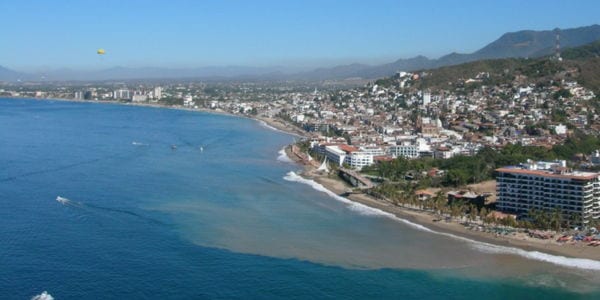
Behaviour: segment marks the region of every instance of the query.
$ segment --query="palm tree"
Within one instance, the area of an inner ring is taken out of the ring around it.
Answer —
[[[549,224],[551,228],[558,232],[559,231],[560,231],[563,219],[563,217],[560,209],[559,208],[555,208],[550,216]]]
[[[480,211],[479,217],[480,215],[480,220],[484,221],[482,222],[485,223],[486,223],[487,219],[486,219],[488,212],[486,208],[484,206]]]
[[[581,226],[583,221],[582,218],[581,214],[576,213],[572,213],[569,220],[570,226]]]
[[[469,212],[468,217],[469,215],[469,221],[473,222],[474,221],[476,220],[478,211],[476,206],[472,204],[470,204],[469,207]]]

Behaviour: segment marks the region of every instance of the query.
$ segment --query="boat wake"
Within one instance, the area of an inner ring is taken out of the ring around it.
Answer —
[[[293,160],[290,159],[287,154],[284,147],[278,152],[279,156],[277,158],[278,161],[286,163],[293,163]]]
[[[148,146],[150,145],[145,143],[134,141],[133,140],[132,145],[137,146]]]
[[[86,204],[81,202],[73,201],[65,197],[57,196],[56,201],[66,206],[86,209],[87,210],[92,209],[105,211],[129,215],[146,221],[152,223],[163,225],[167,225],[160,221],[138,213],[128,210],[116,208],[107,207],[99,206],[91,204]]]
[[[63,204],[67,204],[69,203],[69,199],[61,197],[62,196],[57,196],[56,201],[58,201],[58,202]]]
[[[22,178],[43,174],[51,173],[65,170],[77,167],[84,165],[95,163],[104,159],[102,158],[97,158],[74,163],[56,167],[55,168],[51,168],[34,171],[28,172],[13,176],[4,178],[0,178],[0,182],[7,182],[16,180]]]
[[[42,292],[42,293],[31,298],[31,300],[54,300],[54,297],[50,295],[47,291]]]
[[[56,201],[66,206],[79,207],[83,206],[82,205],[80,202],[72,201],[70,199],[59,196],[57,196]]]
[[[399,217],[393,214],[355,202],[340,196],[329,190],[322,185],[312,180],[304,178],[292,171],[287,173],[284,179],[288,181],[302,183],[310,186],[317,191],[323,192],[335,199],[348,205],[349,209],[363,215],[369,216],[386,217],[403,223],[413,228],[426,232],[444,236],[459,240],[468,242],[477,250],[488,253],[495,254],[504,254],[517,255],[529,259],[546,262],[565,267],[599,271],[600,269],[600,261],[578,258],[571,258],[557,255],[553,255],[537,251],[528,251],[517,248],[491,244],[474,240],[448,233],[436,231],[424,226]]]

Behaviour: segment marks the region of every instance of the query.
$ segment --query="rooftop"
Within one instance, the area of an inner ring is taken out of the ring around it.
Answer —
[[[600,177],[599,173],[577,171],[573,171],[567,172],[561,168],[558,170],[537,170],[525,169],[521,167],[504,167],[496,169],[496,172],[505,173],[512,173],[530,175],[534,175],[538,176],[555,178],[566,179],[570,179],[591,180]]]

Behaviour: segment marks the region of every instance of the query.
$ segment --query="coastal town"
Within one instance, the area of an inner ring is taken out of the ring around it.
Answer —
[[[600,299],[600,1],[314,1],[9,1],[0,3],[3,43],[0,49],[0,195],[0,299],[344,299]]]
[[[317,170],[326,166],[327,172],[319,175],[344,180],[346,185],[338,193],[348,195],[360,193],[384,203],[429,211],[438,220],[455,221],[472,230],[489,231],[497,235],[517,234],[512,228],[529,228],[526,235],[559,243],[585,241],[592,246],[600,244],[595,228],[600,215],[600,173],[600,143],[596,142],[600,131],[600,113],[595,92],[575,81],[577,69],[565,69],[542,79],[533,80],[522,74],[511,74],[509,81],[497,81],[498,74],[479,72],[468,78],[455,78],[444,85],[428,85],[437,74],[429,72],[397,72],[394,76],[372,81],[328,82],[203,82],[199,81],[70,83],[0,83],[0,96],[124,103],[129,104],[166,106],[194,110],[219,112],[256,118],[283,130],[302,136],[302,140],[289,153],[291,158],[311,169],[305,173],[316,179]],[[506,151],[521,152],[509,159],[484,160]],[[590,137],[596,140],[582,148],[578,141]],[[559,151],[567,144],[578,151]],[[479,166],[467,165],[479,161]],[[478,183],[487,188],[477,188]]]

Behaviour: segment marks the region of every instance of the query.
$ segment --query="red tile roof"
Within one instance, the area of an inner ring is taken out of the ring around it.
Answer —
[[[340,149],[348,153],[355,152],[359,151],[359,149],[355,147],[348,145],[343,144],[338,146]]]

